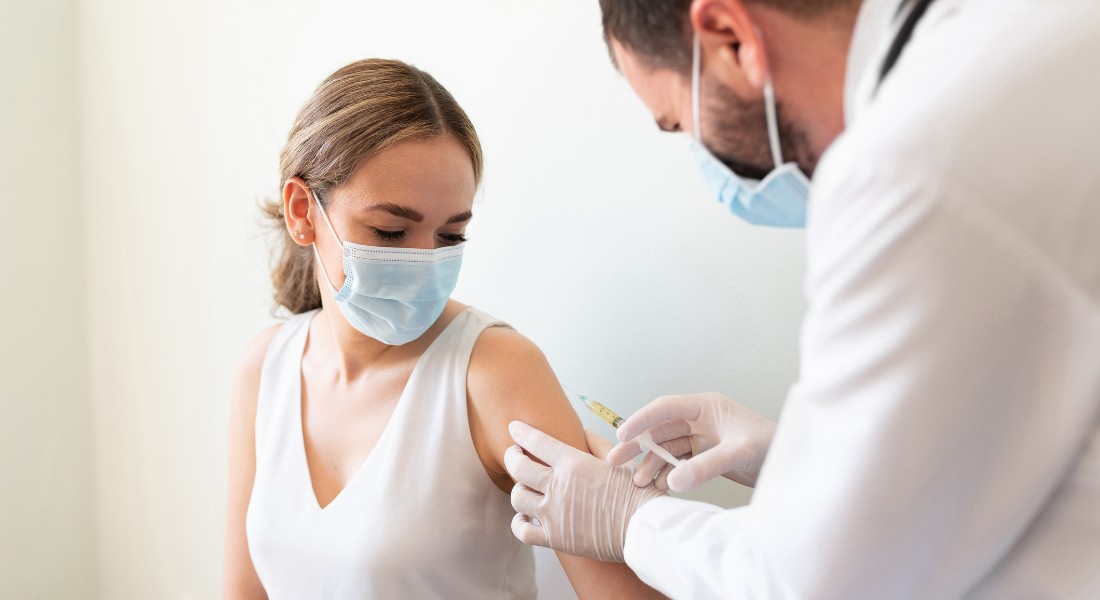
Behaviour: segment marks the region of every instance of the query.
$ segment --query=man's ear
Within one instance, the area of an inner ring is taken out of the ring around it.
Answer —
[[[743,0],[694,0],[691,6],[690,17],[693,30],[700,36],[701,50],[705,57],[717,57],[715,68],[734,70],[753,87],[762,89],[770,71],[762,33],[747,9]],[[736,73],[727,74],[736,77]]]
[[[296,244],[307,246],[313,243],[315,239],[315,230],[310,217],[312,191],[303,179],[294,176],[284,183],[282,191],[284,218],[288,231]]]

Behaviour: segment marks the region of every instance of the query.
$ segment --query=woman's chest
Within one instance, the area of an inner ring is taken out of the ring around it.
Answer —
[[[301,414],[301,433],[310,482],[319,505],[324,508],[344,490],[371,455],[378,447],[402,397],[411,366],[407,369],[399,368],[355,384],[312,377],[304,370],[302,375]]]

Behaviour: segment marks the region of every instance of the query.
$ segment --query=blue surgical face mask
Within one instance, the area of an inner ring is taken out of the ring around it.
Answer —
[[[805,227],[806,205],[811,183],[795,163],[783,163],[773,85],[769,73],[764,88],[765,106],[771,153],[776,168],[760,181],[739,176],[707,149],[701,140],[700,117],[700,92],[701,58],[700,41],[696,33],[693,43],[692,88],[693,134],[691,153],[696,160],[706,183],[721,203],[726,204],[731,212],[753,225],[792,228]]]
[[[465,244],[436,249],[413,249],[363,246],[341,240],[315,194],[319,211],[342,249],[345,281],[339,291],[335,288],[314,245],[314,253],[334,294],[333,299],[349,323],[360,332],[389,345],[401,345],[421,337],[438,319],[457,283]]]

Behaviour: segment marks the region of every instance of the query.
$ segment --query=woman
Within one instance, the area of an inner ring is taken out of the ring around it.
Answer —
[[[532,554],[511,535],[510,480],[501,462],[511,442],[507,423],[520,419],[585,450],[585,434],[544,357],[530,341],[487,314],[449,299],[457,278],[474,196],[482,171],[482,152],[471,122],[449,93],[426,73],[398,61],[368,60],[347,65],[326,79],[298,115],[281,158],[282,198],[266,211],[283,232],[283,247],[273,273],[276,301],[294,316],[259,335],[247,348],[237,370],[231,418],[225,590],[226,598],[532,598],[535,594]],[[641,597],[657,594],[639,582],[626,567],[560,555],[562,565],[580,597]]]

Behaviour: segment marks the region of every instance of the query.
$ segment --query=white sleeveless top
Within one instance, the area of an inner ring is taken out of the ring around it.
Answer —
[[[248,544],[255,569],[270,598],[347,599],[380,598],[528,599],[536,596],[532,550],[514,538],[509,527],[514,513],[507,495],[492,483],[473,447],[467,415],[466,380],[471,351],[482,330],[502,323],[471,307],[454,318],[420,358],[375,448],[335,499],[321,510],[312,487],[306,460],[301,417],[301,360],[313,311],[291,317],[277,333],[267,353],[262,370],[255,427],[256,473],[246,523]]]

